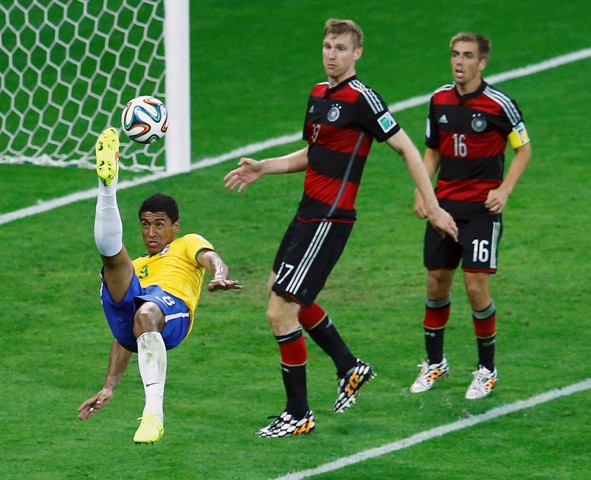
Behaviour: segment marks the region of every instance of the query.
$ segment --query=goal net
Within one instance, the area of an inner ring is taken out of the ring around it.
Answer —
[[[170,105],[167,96],[171,89],[181,95],[188,86],[188,78],[180,88],[167,84],[166,64],[180,61],[170,59],[165,50],[171,49],[165,35],[172,29],[165,23],[165,6],[167,15],[170,3],[174,9],[186,4],[185,21],[188,26],[188,0],[45,0],[12,0],[0,2],[0,89],[2,93],[2,107],[0,111],[0,163],[31,163],[40,165],[94,167],[94,146],[97,137],[106,126],[115,126],[121,133],[120,120],[121,110],[128,100],[141,95],[152,95],[164,101],[170,113],[170,130],[183,112],[175,112],[176,106]],[[121,134],[121,168],[137,171],[145,170],[152,171],[168,170],[168,140],[145,145],[133,142]],[[188,28],[187,35],[179,40],[187,43],[183,48],[188,51]],[[175,28],[183,32],[183,23]],[[188,53],[186,71],[188,77]]]

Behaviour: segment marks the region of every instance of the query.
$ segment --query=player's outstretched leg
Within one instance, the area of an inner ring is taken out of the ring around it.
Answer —
[[[110,126],[101,133],[96,143],[96,150],[97,164],[96,168],[98,177],[105,186],[110,185],[117,176],[119,168],[119,139],[117,130]]]
[[[336,413],[343,413],[351,406],[355,403],[361,387],[377,375],[371,365],[358,358],[356,365],[347,372],[344,376],[340,377],[338,381],[337,398],[334,404],[333,411]]]
[[[119,253],[123,247],[122,240],[122,224],[117,204],[116,190],[117,182],[119,150],[119,141],[116,129],[109,127],[101,133],[96,143],[96,169],[99,180],[94,230],[95,242],[100,253],[105,257],[111,257]]]

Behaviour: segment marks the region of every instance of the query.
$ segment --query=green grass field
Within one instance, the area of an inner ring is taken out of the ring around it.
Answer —
[[[1,225],[1,299],[0,478],[45,480],[64,479],[269,479],[311,468],[588,379],[590,292],[588,199],[591,176],[587,158],[591,145],[588,124],[590,58],[497,85],[520,102],[535,152],[530,166],[506,207],[499,273],[491,281],[497,310],[499,386],[491,397],[475,403],[463,399],[476,360],[469,306],[458,277],[445,345],[453,374],[432,391],[416,397],[408,392],[423,354],[422,320],[425,276],[422,265],[423,224],[412,216],[412,182],[403,164],[385,145],[374,145],[357,203],[359,219],[347,249],[319,298],[356,354],[373,363],[379,376],[362,391],[358,404],[342,416],[331,413],[337,386],[333,366],[311,341],[309,347],[309,397],[318,425],[312,436],[274,441],[259,440],[253,433],[284,407],[278,349],[265,319],[267,278],[275,250],[301,195],[301,175],[266,177],[240,195],[224,190],[222,178],[235,161],[123,190],[119,194],[127,247],[133,256],[143,252],[136,212],[142,199],[158,190],[176,196],[181,206],[182,232],[199,231],[215,245],[245,288],[239,292],[203,293],[192,336],[170,353],[166,392],[166,434],[156,446],[136,446],[132,440],[143,405],[143,392],[134,358],[110,405],[88,422],[77,421],[77,406],[102,387],[111,338],[98,297],[100,261],[93,239],[94,200],[86,200]],[[330,6],[308,0],[255,2],[192,0],[192,145],[194,161],[300,130],[309,88],[324,77],[321,62],[322,26],[328,16],[356,18],[366,33],[365,50],[357,74],[391,103],[424,94],[449,80],[448,39],[459,30],[477,30],[493,39],[493,51],[486,73],[493,75],[590,47],[587,22],[591,9],[587,1],[453,1],[343,2]],[[586,390],[316,477],[320,479],[508,479],[565,480],[591,478],[589,455],[591,391]],[[92,170],[0,165],[0,215],[96,186]],[[395,114],[422,150],[426,104]],[[260,158],[301,148],[300,142],[256,154]]]

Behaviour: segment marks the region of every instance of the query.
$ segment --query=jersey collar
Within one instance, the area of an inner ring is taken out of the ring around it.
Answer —
[[[352,75],[352,76],[344,80],[335,86],[331,88],[329,87],[327,92],[331,93],[339,90],[343,88],[352,81],[357,79],[357,75]]]
[[[457,85],[454,84],[454,91],[456,95],[460,100],[464,101],[472,99],[477,97],[482,94],[485,89],[488,85],[483,79],[478,89],[473,92],[470,93],[465,95],[460,95],[457,88]]]

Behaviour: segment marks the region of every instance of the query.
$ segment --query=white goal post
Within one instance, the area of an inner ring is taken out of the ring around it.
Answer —
[[[190,36],[189,0],[165,0],[165,35],[166,105],[169,112],[169,129],[165,137],[166,147],[166,168],[169,173],[187,172],[190,168],[191,140],[190,117]]]
[[[0,3],[0,91],[2,96],[0,111],[0,163],[31,163],[40,165],[94,167],[94,144],[99,133],[108,126],[114,126],[121,132],[120,121],[121,110],[129,99],[142,95],[150,95],[163,100],[169,112],[169,130],[163,140],[145,146],[134,142],[121,134],[121,167],[127,170],[181,172],[190,170],[190,91],[189,0],[12,0]]]

